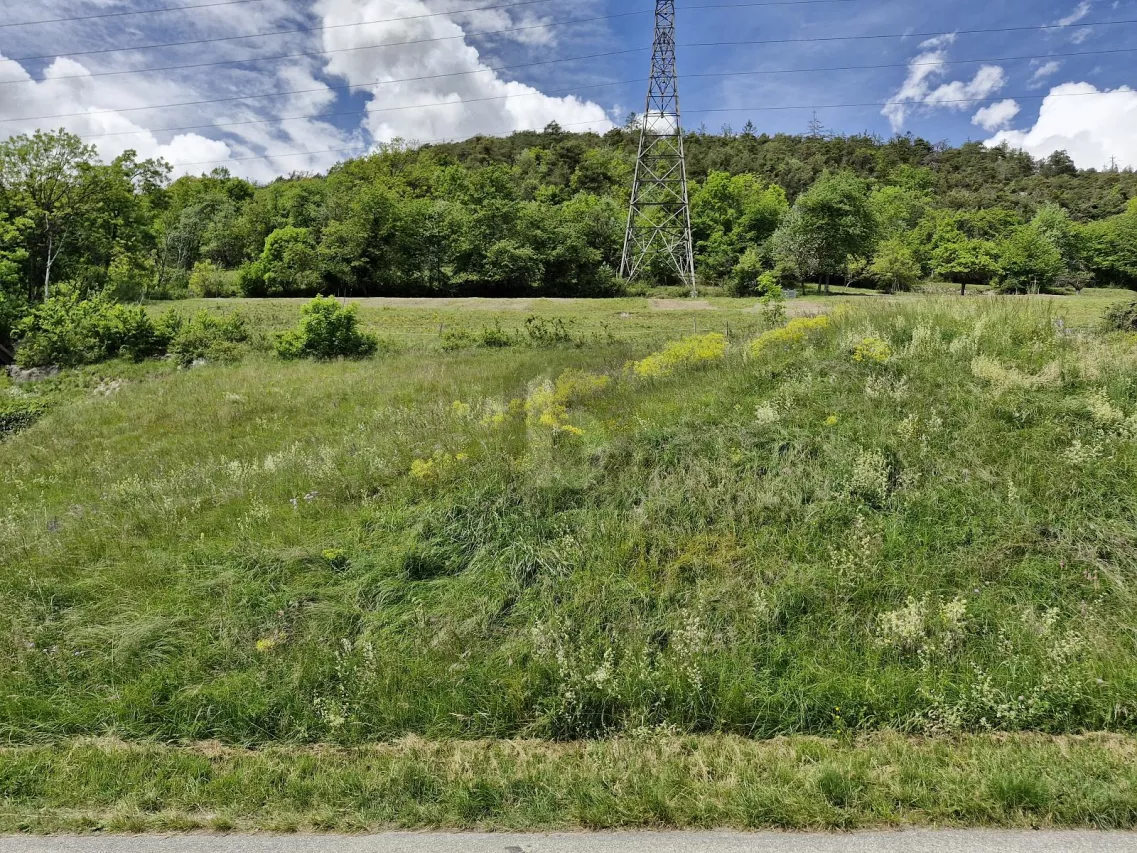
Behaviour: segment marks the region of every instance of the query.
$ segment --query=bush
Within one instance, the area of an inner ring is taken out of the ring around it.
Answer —
[[[483,328],[478,336],[477,341],[480,346],[493,349],[507,348],[513,346],[516,342],[515,337],[501,328],[500,322],[498,322],[492,327]]]
[[[221,268],[210,261],[201,261],[195,265],[189,279],[189,288],[191,293],[198,298],[228,298],[240,295],[236,274]]]
[[[0,289],[0,363],[13,357],[15,331],[28,310],[26,301],[21,296],[11,293],[7,293]]]
[[[106,289],[115,301],[138,301],[148,296],[157,278],[153,261],[147,257],[120,253],[115,255],[107,271]]]
[[[1105,319],[1108,328],[1117,331],[1137,332],[1137,299],[1127,303],[1120,303],[1110,308],[1106,313]]]
[[[545,347],[573,343],[573,338],[563,320],[559,318],[549,320],[536,316],[529,316],[525,322],[525,330],[530,341],[534,346]]]
[[[248,340],[248,333],[243,316],[237,313],[228,314],[220,317],[207,311],[201,311],[188,321],[171,311],[160,320],[159,324],[169,336],[170,341],[168,347],[169,354],[182,366],[189,366],[200,360],[224,362],[237,360],[236,346]]]
[[[358,306],[342,306],[333,298],[317,297],[302,309],[302,318],[298,327],[289,331],[278,337],[275,347],[277,354],[286,359],[313,358],[321,359],[348,358],[363,358],[373,355],[378,349],[378,338],[358,330]]]
[[[39,401],[33,400],[9,399],[0,398],[0,440],[7,436],[31,426],[46,410],[46,405]]]
[[[472,347],[478,342],[470,331],[463,329],[457,329],[455,330],[445,330],[441,336],[442,346],[444,351],[451,352]]]
[[[36,307],[18,327],[17,336],[21,341],[16,360],[22,367],[42,367],[52,365],[68,367],[97,363],[122,354],[139,360],[163,354],[166,343],[142,307],[115,304],[105,293],[84,301],[75,293],[58,295]]]
[[[266,271],[265,264],[260,259],[247,263],[239,268],[236,275],[236,287],[239,292],[246,297],[265,297],[268,293],[268,288],[266,280]]]

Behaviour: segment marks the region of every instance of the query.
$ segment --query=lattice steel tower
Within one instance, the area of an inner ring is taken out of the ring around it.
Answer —
[[[681,280],[696,293],[694,253],[683,137],[681,126],[675,39],[676,21],[675,0],[657,0],[652,65],[622,260],[621,275],[630,280],[635,279],[657,255],[676,270]]]

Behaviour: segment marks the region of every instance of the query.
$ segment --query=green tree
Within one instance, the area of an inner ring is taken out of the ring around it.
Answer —
[[[920,265],[911,249],[902,237],[897,236],[881,242],[878,246],[870,268],[870,273],[887,292],[892,293],[902,290],[909,290],[919,281],[921,273]]]
[[[0,186],[8,197],[9,204],[24,219],[32,223],[28,238],[29,280],[42,282],[42,298],[50,298],[53,272],[61,255],[80,235],[85,221],[92,213],[98,183],[94,178],[95,149],[76,136],[65,131],[50,133],[38,131],[31,136],[19,135],[0,142]]]
[[[1060,250],[1043,230],[1032,223],[1016,229],[1000,243],[998,248],[1004,289],[1020,292],[1036,291],[1050,287],[1058,281],[1066,269]]]
[[[961,295],[965,295],[968,284],[987,284],[1000,273],[998,247],[990,241],[969,238],[954,228],[939,234],[929,262],[932,272],[939,280],[955,282],[961,285]]]
[[[1128,213],[1095,222],[1089,223],[1081,228],[1083,261],[1099,285],[1137,288],[1137,200],[1130,202]]]
[[[319,291],[323,286],[317,249],[309,229],[288,226],[277,230],[267,238],[261,260],[266,296],[277,296],[310,295]]]
[[[878,222],[870,201],[867,184],[850,172],[844,171],[825,175],[795,202],[791,217],[786,217],[792,229],[800,233],[785,235],[776,244],[785,259],[794,263],[802,274],[816,273],[824,276],[827,288],[832,275],[844,274],[852,257],[871,257],[878,233]],[[804,266],[794,258],[810,256],[810,262]],[[787,253],[789,246],[796,247]]]

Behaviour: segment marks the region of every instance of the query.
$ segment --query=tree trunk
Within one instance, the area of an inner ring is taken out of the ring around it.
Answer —
[[[54,259],[52,254],[53,242],[52,238],[49,233],[48,239],[46,260],[45,267],[44,290],[44,297],[45,303],[50,297],[51,272]]]
[[[961,297],[965,297],[966,295],[966,282],[962,282],[961,285]]]

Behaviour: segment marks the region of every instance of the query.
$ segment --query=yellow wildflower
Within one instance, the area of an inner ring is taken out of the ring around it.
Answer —
[[[653,354],[638,362],[632,364],[632,371],[638,376],[647,378],[668,377],[680,370],[704,365],[722,360],[725,356],[727,348],[727,341],[724,335],[717,333],[689,337],[666,346],[661,352]]]
[[[434,459],[417,459],[412,462],[410,473],[412,477],[424,482],[432,481],[437,478],[437,471]]]
[[[876,337],[865,337],[853,352],[853,360],[858,363],[871,363],[884,364],[891,359],[893,352],[889,344],[880,338]]]
[[[806,341],[813,333],[827,330],[831,324],[828,316],[820,316],[811,318],[798,318],[790,321],[786,326],[766,332],[750,343],[750,353],[751,357],[757,357],[770,349],[788,349]]]

